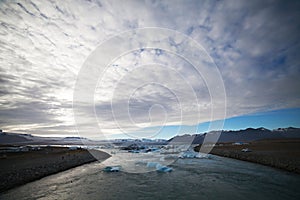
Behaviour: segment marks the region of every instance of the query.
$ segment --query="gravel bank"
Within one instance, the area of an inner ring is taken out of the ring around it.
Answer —
[[[257,141],[246,144],[238,145],[234,145],[231,143],[227,143],[219,144],[213,148],[213,149],[210,153],[215,155],[237,159],[252,162],[269,166],[289,171],[294,172],[300,174],[300,139],[275,139],[273,140],[265,140]],[[251,151],[249,152],[243,152],[240,150],[247,148]],[[196,147],[195,150],[199,150],[199,147]]]
[[[39,179],[52,174],[56,173],[78,166],[99,160],[100,161],[104,160],[110,157],[109,154],[99,151],[93,150],[93,156],[85,149],[80,149],[70,150],[69,148],[59,147],[44,147],[39,150],[26,152],[18,152],[0,153],[0,163],[1,161],[0,170],[0,192],[2,192],[17,186]],[[94,156],[96,155],[97,159]]]

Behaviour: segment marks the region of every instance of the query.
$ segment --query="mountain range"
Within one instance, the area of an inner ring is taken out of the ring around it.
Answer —
[[[260,140],[265,139],[285,139],[300,138],[300,128],[289,127],[287,128],[281,128],[270,130],[262,127],[260,128],[249,128],[242,130],[234,130],[212,131],[207,133],[199,134],[188,134],[176,136],[164,142],[160,141],[160,143],[177,142],[191,142],[194,144],[202,144],[205,138],[206,142],[213,142],[217,139],[217,143],[236,142],[248,142]],[[7,144],[75,144],[79,145],[83,144],[93,144],[109,142],[118,143],[125,143],[118,140],[102,141],[96,141],[85,138],[79,137],[41,137],[28,134],[11,133],[5,132],[0,132],[0,145]],[[131,142],[126,140],[125,142]],[[152,141],[155,142],[156,140]]]
[[[186,134],[181,136],[177,136],[173,138],[170,139],[169,142],[174,141],[179,142],[190,141],[194,141],[191,143],[196,144],[202,144],[204,140],[204,138],[206,138],[206,142],[212,142],[218,137],[219,137],[217,141],[219,143],[234,142],[248,142],[266,139],[285,139],[300,138],[300,128],[289,127],[287,128],[280,128],[272,130],[270,130],[262,127],[260,128],[249,128],[242,130],[234,130],[212,131],[207,133],[199,134]]]

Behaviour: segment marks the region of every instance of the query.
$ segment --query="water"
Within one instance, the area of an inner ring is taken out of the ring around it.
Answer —
[[[11,190],[0,195],[0,199],[61,199],[186,199],[256,199],[300,199],[300,176],[296,174],[291,173],[256,164],[225,158],[214,156],[210,159],[185,159],[179,160],[172,164],[174,171],[170,173],[159,173],[154,171],[146,173],[135,173],[137,174],[123,172],[111,173],[107,173],[100,171],[104,167],[103,163],[94,163],[85,165],[63,172],[56,174]]]

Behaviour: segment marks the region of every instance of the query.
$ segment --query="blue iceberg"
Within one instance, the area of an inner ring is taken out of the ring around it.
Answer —
[[[169,172],[173,171],[173,168],[161,165],[160,163],[154,162],[148,162],[147,165],[148,168],[156,168],[156,171],[161,172]]]
[[[173,171],[173,168],[165,166],[163,166],[159,164],[157,164],[156,167],[156,171],[161,172],[169,172]]]
[[[106,172],[119,172],[120,171],[120,167],[118,166],[108,166],[104,168],[103,171]]]

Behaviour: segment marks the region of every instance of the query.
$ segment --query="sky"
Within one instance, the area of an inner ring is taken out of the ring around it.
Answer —
[[[100,1],[96,0],[48,1],[0,1],[0,128],[6,131],[28,133],[45,136],[56,135],[79,135],[83,137],[115,138],[126,137],[166,138],[187,132],[194,132],[212,130],[216,128],[229,129],[240,129],[248,127],[259,127],[274,128],[300,125],[300,79],[299,39],[300,31],[300,1],[245,1],[204,1],[200,0],[192,1]],[[210,125],[216,122],[216,126]]]

